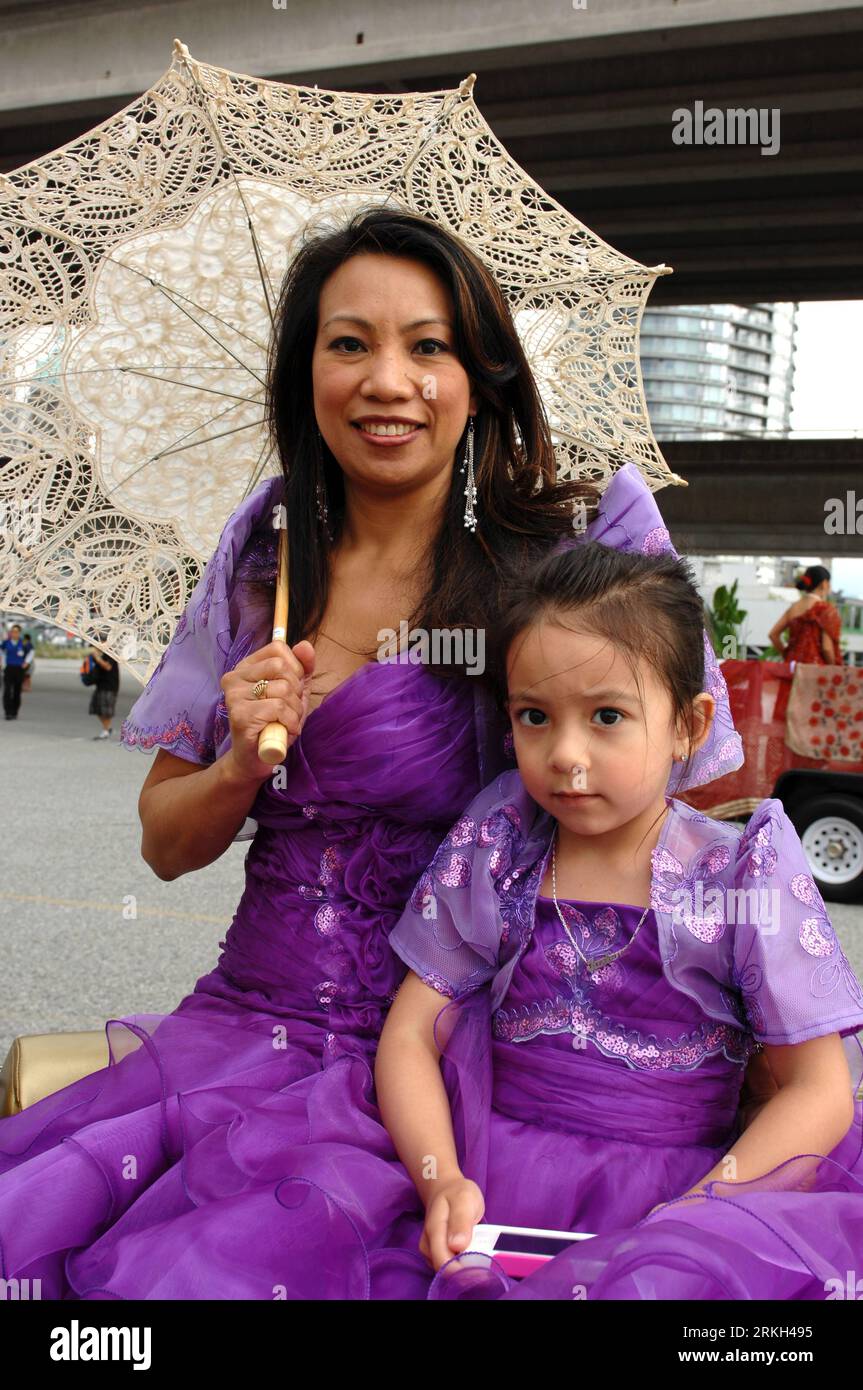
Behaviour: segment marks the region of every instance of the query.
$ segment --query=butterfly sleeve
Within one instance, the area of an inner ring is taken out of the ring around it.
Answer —
[[[523,813],[507,794],[507,786],[517,774],[505,773],[483,790],[456,821],[417,883],[406,908],[389,936],[390,947],[426,984],[453,999],[490,981],[498,972],[503,929],[497,885],[508,869],[522,839]]]
[[[230,730],[221,678],[250,652],[269,641],[268,623],[273,615],[247,600],[240,577],[241,557],[249,545],[258,544],[254,527],[265,524],[266,505],[273,487],[265,483],[232,514],[221,533],[220,540],[178,621],[172,638],[122,726],[121,744],[147,752],[161,746],[184,760],[208,766],[230,745]]]
[[[779,799],[771,798],[762,803],[750,820],[739,842],[734,879],[734,942],[732,982],[740,996],[753,1036],[762,1043],[786,1045],[835,1032],[847,1037],[863,1027],[863,990],[840,944],[812,875],[798,836]]]

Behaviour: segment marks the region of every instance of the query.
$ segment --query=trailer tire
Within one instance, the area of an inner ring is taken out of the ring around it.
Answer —
[[[863,898],[863,800],[833,792],[799,804],[789,815],[799,835],[813,876],[820,892],[825,899],[840,902],[854,902]]]

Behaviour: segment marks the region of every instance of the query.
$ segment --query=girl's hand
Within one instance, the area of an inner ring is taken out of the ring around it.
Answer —
[[[314,670],[315,652],[310,642],[303,640],[292,649],[282,640],[275,640],[245,658],[233,671],[225,673],[219,682],[224,694],[230,725],[231,747],[225,757],[231,761],[238,776],[251,781],[262,781],[273,773],[273,767],[261,760],[257,753],[259,734],[268,723],[279,722],[288,730],[287,746],[288,750],[300,733],[308,711],[307,683]],[[269,680],[266,698],[258,699],[252,693],[254,683],[265,678]]]
[[[463,1177],[458,1177],[438,1187],[426,1210],[425,1226],[419,1247],[420,1251],[436,1271],[450,1259],[469,1248],[474,1225],[481,1220],[484,1213],[484,1197],[478,1185]]]

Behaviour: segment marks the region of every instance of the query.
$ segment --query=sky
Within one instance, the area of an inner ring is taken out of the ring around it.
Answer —
[[[863,434],[863,381],[861,377],[861,345],[863,341],[863,301],[850,300],[834,302],[804,302],[799,305],[795,361],[795,379],[792,403],[791,429],[825,436]],[[835,559],[830,564],[833,587],[852,597],[863,598],[863,540],[860,536],[860,559]],[[863,481],[861,477],[858,495],[863,497]]]

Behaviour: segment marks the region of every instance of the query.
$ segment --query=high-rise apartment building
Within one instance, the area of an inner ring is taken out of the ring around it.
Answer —
[[[712,439],[787,432],[790,420],[797,304],[782,304],[686,306],[647,310],[643,316],[640,341],[642,374],[653,430],[659,439]]]

